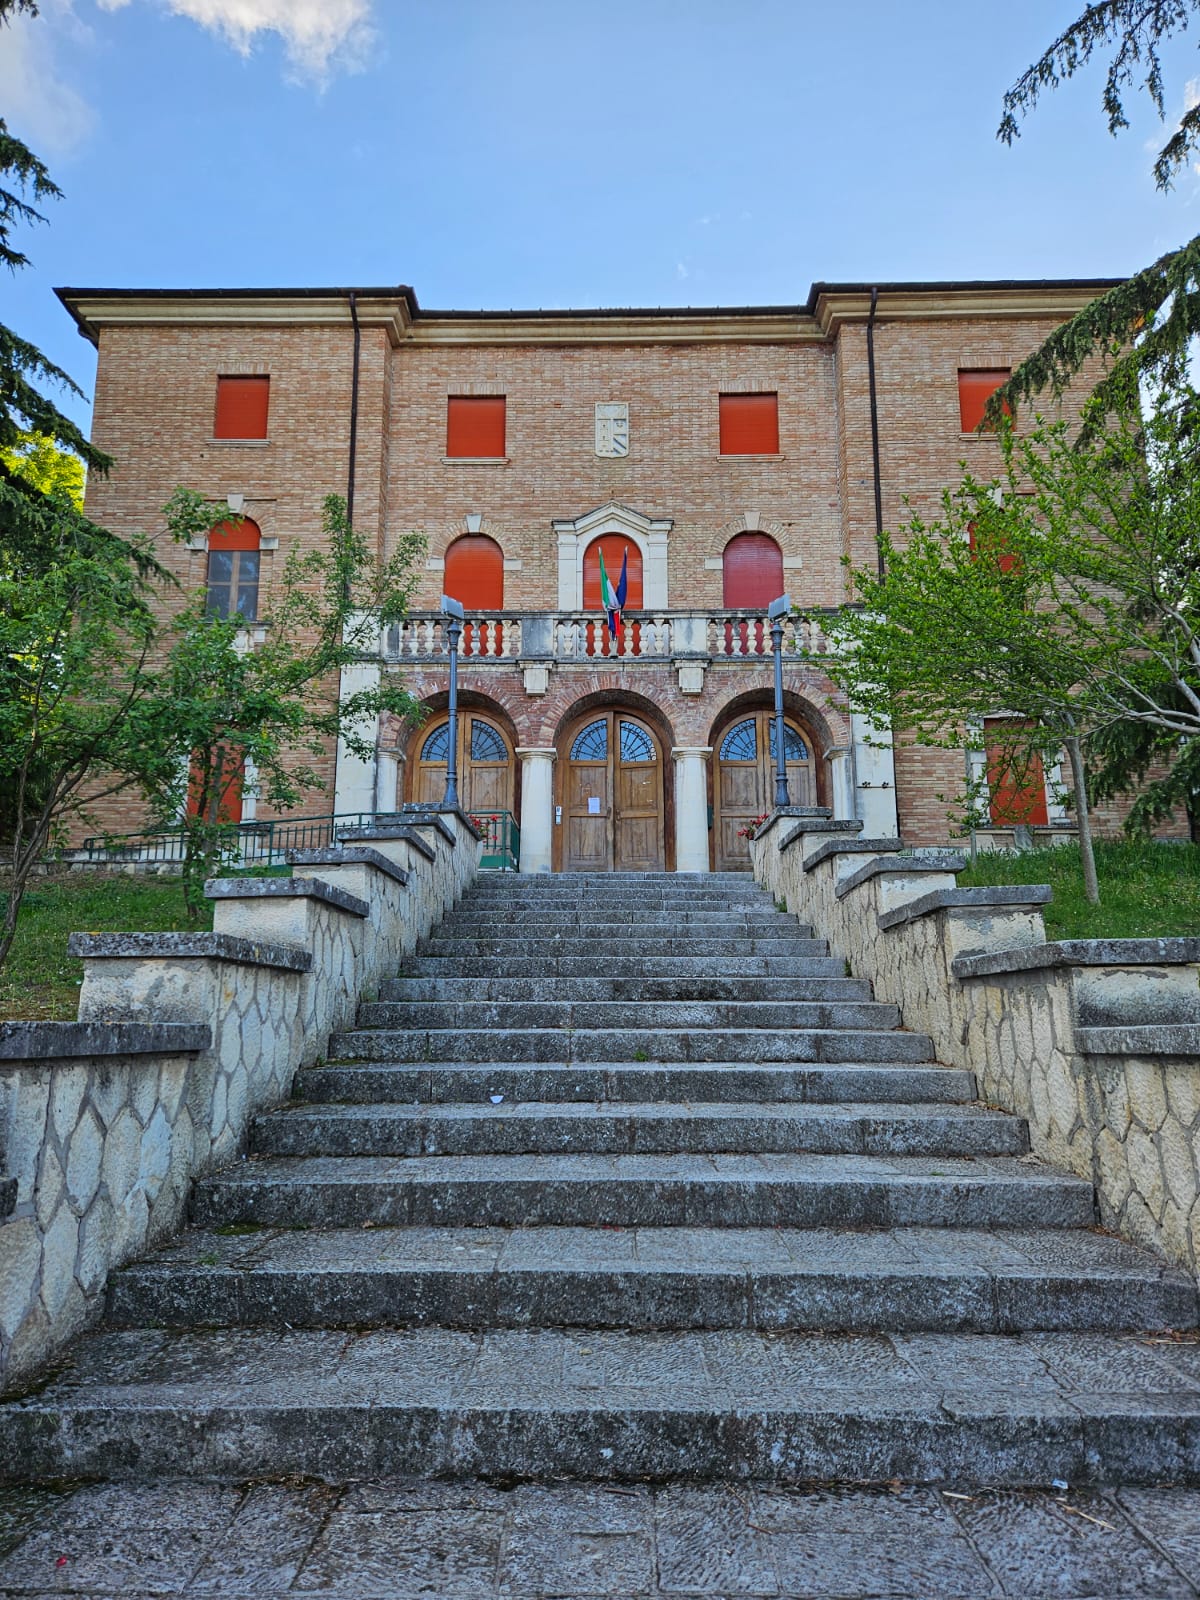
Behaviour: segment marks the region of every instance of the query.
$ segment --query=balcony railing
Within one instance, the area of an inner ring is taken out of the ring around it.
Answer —
[[[650,661],[703,657],[716,662],[767,656],[771,651],[770,626],[764,611],[712,610],[711,611],[627,612],[615,637],[599,613],[546,613],[531,615],[512,612],[470,613],[460,646],[460,656],[472,662],[514,663],[519,660],[578,662],[596,658],[631,657]],[[436,613],[414,613],[385,629],[380,645],[384,659],[392,662],[445,660],[448,650],[445,618]],[[823,655],[831,650],[818,617],[784,618],[784,652]]]

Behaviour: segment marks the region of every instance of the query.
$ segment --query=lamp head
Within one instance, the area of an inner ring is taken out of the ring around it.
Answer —
[[[461,602],[444,594],[441,598],[441,614],[461,622],[464,618],[464,608]]]
[[[789,595],[785,594],[770,602],[768,609],[768,619],[773,621],[790,613],[793,606]]]

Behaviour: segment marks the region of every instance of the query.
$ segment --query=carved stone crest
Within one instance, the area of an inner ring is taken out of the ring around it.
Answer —
[[[601,457],[614,458],[627,456],[629,448],[629,407],[627,402],[604,402],[595,404],[595,453]]]

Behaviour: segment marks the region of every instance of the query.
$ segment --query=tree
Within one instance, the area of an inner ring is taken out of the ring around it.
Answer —
[[[363,538],[348,524],[344,500],[332,495],[323,503],[324,548],[288,557],[264,618],[266,641],[248,648],[237,617],[225,619],[209,614],[201,592],[165,625],[164,660],[130,709],[131,737],[138,747],[133,774],[157,826],[182,830],[184,895],[193,919],[203,906],[203,881],[237,840],[227,796],[249,771],[258,795],[277,808],[293,807],[305,792],[325,785],[310,761],[339,737],[354,755],[373,755],[379,711],[420,718],[421,708],[393,677],[339,701],[340,672],[363,660],[378,660],[378,630],[405,615],[424,541],[417,535],[402,537],[389,561],[377,564]],[[179,489],[165,508],[171,533],[179,540],[208,532],[214,522],[214,506],[194,492]]]
[[[1134,737],[1142,766],[1166,757],[1169,771],[1139,801],[1144,819],[1178,795],[1194,766],[1200,723],[1200,490],[1194,441],[1200,437],[1200,396],[1187,387],[1164,394],[1143,418],[1135,383],[1103,430],[1081,443],[1062,422],[1019,437],[1003,428],[1005,475],[990,485],[970,478],[944,497],[939,523],[911,522],[906,544],[883,538],[884,572],[858,571],[852,576],[860,607],[825,625],[841,653],[825,660],[830,674],[873,719],[913,729],[919,743],[977,749],[983,718],[1000,714],[1012,719],[1008,759],[1065,748],[1069,755],[1089,898],[1096,893],[1088,820],[1087,761],[1100,761],[1108,791],[1120,786],[1122,748]]]
[[[0,449],[0,461],[8,471],[26,482],[42,496],[65,498],[76,511],[82,513],[84,505],[85,481],[85,464],[78,455],[59,446],[51,437],[25,431],[12,446]]]
[[[1165,254],[1095,301],[1060,327],[1019,367],[989,403],[984,422],[995,426],[1005,405],[1014,408],[1049,388],[1057,398],[1091,358],[1102,355],[1111,365],[1097,387],[1088,427],[1097,427],[1104,412],[1121,405],[1130,369],[1160,385],[1172,385],[1185,377],[1189,344],[1200,330],[1200,236]],[[1097,56],[1110,51],[1102,100],[1109,131],[1115,135],[1128,126],[1124,101],[1131,90],[1144,89],[1162,118],[1165,110],[1161,49],[1164,40],[1185,28],[1200,0],[1095,0],[1019,78],[1006,94],[997,137],[1010,145],[1019,135],[1021,122],[1035,108],[1044,92],[1053,91]],[[1187,107],[1154,162],[1155,183],[1164,192],[1200,142],[1200,103]]]

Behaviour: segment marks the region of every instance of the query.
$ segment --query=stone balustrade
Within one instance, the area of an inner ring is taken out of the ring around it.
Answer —
[[[624,614],[616,637],[611,634],[601,613],[523,615],[505,612],[470,614],[464,631],[459,653],[476,664],[491,662],[507,665],[523,660],[570,663],[617,656],[654,660],[701,659],[715,663],[760,658],[771,653],[770,624],[764,611],[716,610],[708,611],[631,611]],[[445,661],[449,655],[446,619],[438,613],[413,613],[384,629],[380,640],[381,656],[388,663]],[[831,648],[817,617],[785,617],[783,649],[792,658],[798,651],[821,656]]]
[[[479,870],[480,836],[464,813],[409,808],[368,828],[347,829],[333,848],[295,852],[293,878],[219,878],[206,886],[215,908],[212,932],[72,934],[68,945],[85,963],[77,1023],[0,1022],[0,1386],[19,1385],[99,1312],[108,1271],[170,1237],[181,1225],[192,1180],[242,1149],[252,1117],[289,1096],[295,1071],[324,1054],[330,1034],[352,1022],[358,996],[375,988],[459,898]]]
[[[872,980],[877,999],[900,1004],[907,1027],[931,1034],[939,1061],[974,1071],[981,1098],[1028,1118],[1034,1153],[1093,1182],[1103,1222],[1196,1271],[1200,1268],[1200,938],[1046,941],[1042,911],[1051,894],[1045,887],[958,888],[962,858],[947,853],[910,855],[898,840],[863,838],[859,822],[833,822],[828,811],[796,809],[771,816],[750,846],[756,877],[844,956],[854,975]]]

